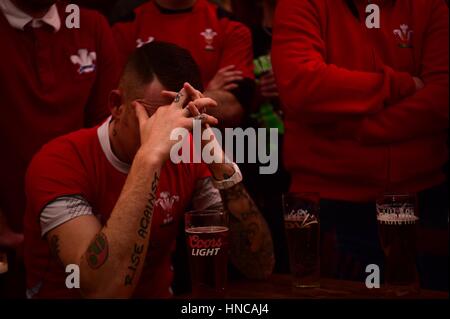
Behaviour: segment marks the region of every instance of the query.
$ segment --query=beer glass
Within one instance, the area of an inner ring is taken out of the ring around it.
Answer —
[[[285,231],[288,247],[290,267],[293,278],[293,286],[297,288],[320,287],[320,240],[319,217],[319,195],[316,193],[289,193],[283,195],[283,208]]]
[[[194,297],[201,298],[223,298],[225,294],[227,278],[228,244],[228,232],[229,232],[226,213],[221,211],[207,210],[202,210],[198,211],[192,211],[185,214],[185,228],[187,244],[191,274],[192,290]]]
[[[385,260],[384,279],[387,290],[398,295],[402,295],[417,291],[419,287],[419,281],[416,263],[416,236],[418,220],[416,196],[411,194],[386,194],[377,201],[377,216],[379,231],[380,242],[384,253]]]

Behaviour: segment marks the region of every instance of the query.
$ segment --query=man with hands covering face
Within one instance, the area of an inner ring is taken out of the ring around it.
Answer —
[[[172,163],[169,158],[171,148],[177,141],[170,140],[170,133],[177,128],[192,130],[195,117],[202,122],[204,129],[217,124],[217,119],[201,112],[217,105],[215,101],[205,97],[193,87],[202,88],[198,69],[189,52],[169,43],[153,42],[138,49],[130,58],[121,79],[119,89],[111,92],[109,102],[112,116],[97,128],[79,131],[52,141],[39,152],[29,168],[26,182],[28,198],[25,226],[25,257],[27,269],[28,296],[35,298],[78,298],[82,297],[143,298],[165,298],[173,295],[170,287],[173,277],[171,259],[180,220],[188,207],[196,209],[225,209],[229,214],[231,261],[246,277],[263,278],[270,274],[274,264],[272,239],[266,223],[243,186],[239,170],[234,163],[197,164],[193,163]],[[68,289],[65,284],[65,265],[76,264],[80,269],[80,289]],[[171,209],[167,211],[167,205],[160,205],[158,199],[170,199]]]

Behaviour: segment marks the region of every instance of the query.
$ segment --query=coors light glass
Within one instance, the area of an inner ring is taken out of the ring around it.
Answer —
[[[225,293],[227,278],[228,244],[228,227],[226,213],[219,211],[204,211],[194,211],[186,213],[185,218],[185,229],[191,274],[192,290],[194,296],[198,298],[223,298]]]
[[[315,193],[288,193],[283,196],[284,224],[289,253],[289,258],[291,271],[294,280],[293,285],[298,288],[320,287],[320,240],[319,217],[319,195]]]
[[[418,221],[416,199],[416,195],[402,194],[388,194],[377,200],[377,217],[379,228],[380,241],[385,255],[385,268],[384,272],[385,284],[389,291],[393,292],[397,295],[401,295],[417,291],[419,286],[418,277],[418,273],[416,265],[416,229]]]

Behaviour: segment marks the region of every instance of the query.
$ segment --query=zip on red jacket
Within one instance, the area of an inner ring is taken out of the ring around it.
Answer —
[[[366,0],[280,0],[276,10],[272,53],[273,65],[286,117],[285,163],[292,176],[291,191],[318,191],[323,198],[353,201],[370,201],[386,191],[399,192],[416,192],[444,182],[443,164],[448,160],[447,137],[449,104],[448,81],[448,8],[443,0],[383,0],[371,1],[380,7],[380,29],[366,27]],[[424,89],[416,90],[413,76],[423,79]]]

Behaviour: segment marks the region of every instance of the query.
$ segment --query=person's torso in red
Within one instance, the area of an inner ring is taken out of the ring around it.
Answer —
[[[121,52],[123,63],[137,47],[152,41],[159,41],[170,42],[188,50],[200,68],[203,83],[205,87],[220,68],[230,65],[235,65],[237,69],[243,71],[243,77],[253,78],[253,70],[250,32],[245,26],[226,17],[222,16],[217,6],[205,0],[197,0],[193,7],[184,11],[172,12],[162,9],[153,1],[149,1],[135,11],[136,16],[133,22],[121,23],[116,24],[113,28],[119,50]]]
[[[68,289],[65,285],[66,274],[60,263],[50,255],[48,242],[41,237],[39,220],[40,212],[52,200],[65,195],[82,195],[93,208],[93,212],[104,226],[122,190],[127,174],[119,171],[108,161],[99,142],[96,128],[79,131],[57,139],[46,145],[34,158],[27,173],[27,210],[25,218],[25,261],[27,273],[27,289],[29,297],[38,298],[81,298],[77,289]],[[133,297],[142,298],[163,298],[171,296],[170,286],[172,281],[171,255],[173,251],[180,221],[191,200],[196,180],[208,176],[208,172],[205,166],[197,164],[172,164],[169,160],[161,171],[151,229],[151,236],[147,256],[138,287]]]
[[[0,90],[2,115],[0,119],[0,144],[2,151],[0,166],[7,167],[1,175],[0,192],[0,207],[7,216],[8,221],[15,230],[21,231],[25,199],[23,189],[23,180],[27,166],[33,155],[46,143],[54,138],[79,129],[87,125],[95,125],[106,118],[108,114],[106,103],[108,92],[116,83],[107,84],[108,80],[113,82],[112,70],[99,70],[108,58],[104,52],[115,58],[116,49],[106,22],[97,12],[81,9],[80,14],[81,27],[77,29],[68,29],[65,24],[66,15],[65,6],[62,2],[57,4],[61,22],[61,28],[57,33],[48,25],[39,28],[25,27],[25,31],[13,28],[0,11],[0,37],[2,41],[2,49],[0,53],[0,59],[3,63],[0,75]],[[89,102],[102,99],[103,94],[104,102],[98,104],[106,107],[88,108]],[[100,86],[98,77],[101,72],[104,77]]]
[[[365,12],[367,1],[357,0],[321,0],[298,3],[294,0],[285,0],[278,8],[278,18],[284,29],[276,34],[275,45],[289,37],[291,41],[297,31],[307,23],[315,28],[314,33],[320,33],[320,48],[314,48],[315,43],[283,42],[283,50],[275,49],[278,53],[273,57],[279,82],[283,82],[282,98],[294,105],[303,106],[294,98],[296,93],[303,90],[306,97],[304,103],[317,103],[334,99],[349,102],[335,107],[351,108],[352,96],[345,96],[337,89],[343,84],[330,78],[317,67],[315,76],[306,63],[323,57],[325,64],[331,68],[353,71],[378,72],[381,63],[397,71],[407,72],[412,76],[419,76],[425,64],[440,63],[439,69],[448,72],[448,64],[442,63],[444,56],[438,61],[424,61],[423,57],[429,30],[433,7],[429,1],[403,0],[379,0],[371,2],[380,5],[380,29],[366,27],[366,17],[370,14]],[[448,158],[446,134],[425,135],[403,142],[388,144],[363,145],[350,139],[335,139],[321,136],[321,130],[332,130],[336,122],[311,127],[302,123],[297,109],[285,108],[286,130],[284,156],[286,166],[293,176],[291,191],[302,192],[309,191],[320,192],[324,198],[355,201],[365,201],[372,200],[387,190],[416,192],[444,181],[443,165]],[[295,71],[311,77],[304,81],[325,88],[311,98],[311,93],[293,79]],[[304,64],[304,69],[290,63],[288,57],[295,54]],[[398,126],[408,126],[408,121],[404,122],[399,114]],[[362,83],[357,83],[354,88],[354,97],[360,98],[357,86]],[[440,98],[439,104],[448,106],[448,102]],[[294,17],[295,13],[301,5],[301,13]],[[376,89],[381,96],[383,87]],[[354,13],[350,7],[350,3],[354,4]],[[443,2],[439,10],[445,10]],[[344,87],[347,93],[352,87]],[[328,92],[333,91],[334,96]]]

